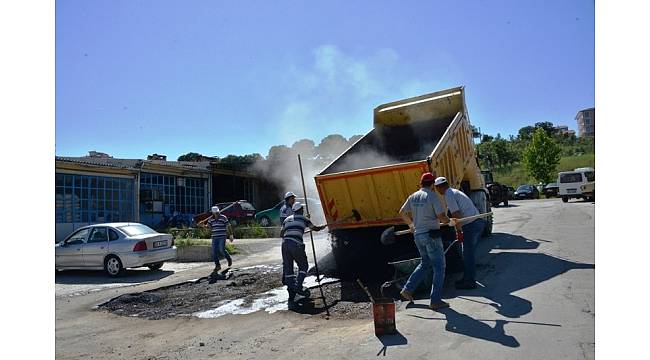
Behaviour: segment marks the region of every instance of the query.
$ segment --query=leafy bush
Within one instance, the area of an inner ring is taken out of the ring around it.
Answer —
[[[175,240],[175,246],[179,247],[196,246],[211,246],[212,242],[210,239],[194,239],[184,238]],[[226,241],[226,250],[231,254],[236,254],[240,252],[235,245],[236,244]]]
[[[245,226],[239,226],[234,228],[234,234],[235,238],[240,238],[244,239],[251,238],[265,238],[269,237],[267,231],[258,224],[252,224]]]

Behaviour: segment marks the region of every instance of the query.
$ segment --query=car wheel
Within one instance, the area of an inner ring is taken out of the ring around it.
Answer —
[[[267,227],[271,225],[270,219],[266,216],[263,216],[260,220],[260,225],[263,227]]]
[[[123,275],[125,270],[120,259],[116,255],[112,255],[105,258],[104,269],[110,277],[117,277]]]
[[[164,263],[165,262],[158,262],[160,263],[156,263],[148,265],[148,268],[153,271],[156,271],[161,269]]]
[[[567,203],[569,199],[567,198],[569,197],[563,196],[562,197],[562,201],[565,203]]]

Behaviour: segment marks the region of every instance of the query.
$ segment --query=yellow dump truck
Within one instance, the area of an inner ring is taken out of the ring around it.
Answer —
[[[384,247],[378,242],[381,232],[389,226],[405,226],[398,212],[405,199],[419,188],[419,180],[422,173],[431,171],[440,176],[445,176],[453,187],[460,188],[469,195],[482,213],[490,211],[488,196],[478,163],[466,106],[463,86],[380,105],[374,109],[374,127],[315,177],[317,187],[332,239],[333,253],[337,263],[340,277],[355,276],[359,273],[372,272],[381,277],[378,272],[389,271],[386,262],[417,255],[414,243],[407,239],[394,246]],[[491,233],[491,218],[485,233]]]

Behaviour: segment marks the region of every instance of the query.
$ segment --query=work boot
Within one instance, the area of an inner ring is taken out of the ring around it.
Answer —
[[[441,300],[440,301],[433,303],[432,302],[429,306],[429,308],[435,311],[445,308],[446,308],[450,307],[449,303]]]
[[[232,259],[230,258],[227,259],[228,265],[229,269],[232,265]]]
[[[289,288],[290,289],[287,289],[289,295],[288,300],[289,303],[293,303],[295,300],[296,292]]]
[[[404,299],[408,301],[413,301],[414,299],[413,294],[409,291],[405,289],[404,289],[400,292],[400,296]]]
[[[306,288],[303,288],[299,290],[296,290],[296,293],[306,298],[309,298],[310,296],[310,290]]]
[[[455,284],[455,288],[461,290],[465,290],[474,289],[477,287],[475,281],[469,282],[462,280],[461,281],[457,281]]]

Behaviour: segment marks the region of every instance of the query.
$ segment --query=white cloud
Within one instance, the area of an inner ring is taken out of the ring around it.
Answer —
[[[378,104],[438,90],[440,82],[432,79],[430,74],[414,76],[408,63],[402,60],[397,52],[389,48],[380,49],[366,56],[351,55],[332,45],[320,45],[312,51],[313,61],[307,66],[300,67],[294,66],[286,77],[287,81],[284,85],[287,90],[283,102],[283,110],[275,116],[275,126],[281,130],[280,142],[290,145],[295,141],[303,137],[311,138],[318,143],[321,138],[332,133],[339,133],[345,136],[364,133],[372,127],[372,111]]]

